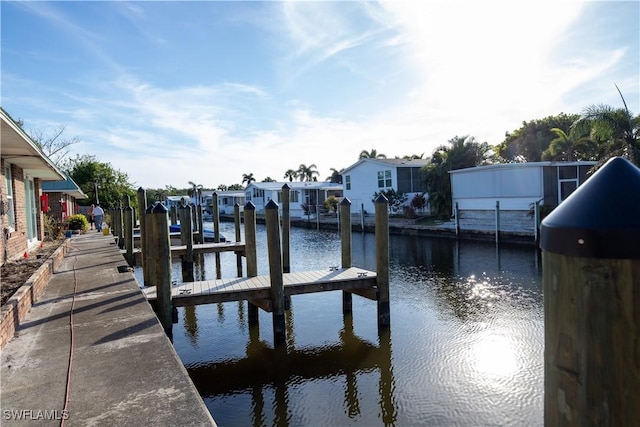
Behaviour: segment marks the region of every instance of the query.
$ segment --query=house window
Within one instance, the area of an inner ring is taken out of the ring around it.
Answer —
[[[264,190],[262,189],[254,188],[253,191],[253,197],[256,198],[263,198],[264,196]]]
[[[559,166],[558,169],[558,203],[560,203],[566,199],[571,193],[577,189],[579,183],[578,180],[578,166]]]
[[[251,200],[251,192],[246,192],[245,194],[245,198],[246,202],[252,201]]]
[[[299,201],[299,193],[298,191],[294,191],[290,193],[290,202],[293,203],[298,203]]]
[[[347,190],[351,190],[351,179],[350,175],[346,175],[345,178],[346,191]]]
[[[8,221],[8,226],[11,230],[15,230],[15,216],[13,194],[13,187],[11,171],[11,165],[5,165],[5,182],[7,194],[6,207],[6,213]]]
[[[381,188],[388,188],[392,187],[392,185],[391,170],[387,170],[383,171],[379,171],[377,172],[378,182],[378,187]]]

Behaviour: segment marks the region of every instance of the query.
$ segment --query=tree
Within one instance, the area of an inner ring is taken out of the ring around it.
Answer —
[[[229,191],[237,191],[242,190],[245,188],[240,184],[232,184],[226,189]]]
[[[548,149],[542,153],[542,160],[564,161],[587,160],[594,160],[595,152],[595,147],[591,139],[578,128],[572,126],[567,133],[559,128],[552,128],[551,130],[556,136],[550,143]]]
[[[423,159],[424,157],[424,153],[423,153],[419,155],[415,154],[411,155],[406,155],[401,158],[407,160]]]
[[[298,176],[298,172],[296,170],[290,169],[285,172],[284,177],[285,178],[289,180],[289,182],[292,182]]]
[[[331,167],[330,171],[332,172],[330,176],[326,178],[326,180],[332,183],[342,183],[342,177],[337,169]]]
[[[401,193],[397,192],[393,189],[389,189],[387,190],[380,190],[379,192],[375,192],[372,197],[372,200],[374,203],[381,194],[385,196],[389,203],[389,210],[392,212],[396,212],[401,209],[403,204],[407,201],[408,197],[406,193]]]
[[[245,181],[247,186],[256,181],[256,179],[253,174],[254,173],[251,173],[247,174],[243,174],[242,184],[245,184]]]
[[[528,162],[541,161],[543,152],[548,149],[550,142],[558,136],[550,130],[554,128],[567,129],[580,117],[575,114],[569,114],[561,113],[556,116],[549,116],[542,119],[533,120],[529,122],[523,121],[522,127],[516,130],[511,133],[507,132],[504,141],[496,146],[497,155],[508,162]]]
[[[422,214],[422,212],[424,208],[427,204],[427,200],[424,196],[424,194],[417,193],[419,194],[415,194],[414,198],[411,201],[411,205],[414,209],[419,210]]]
[[[372,148],[370,151],[364,150],[361,151],[359,155],[359,159],[367,158],[371,158],[376,159],[376,158],[385,159],[388,157],[382,153],[378,153],[376,149]]]
[[[262,182],[276,182],[276,180],[270,177],[267,177],[263,179]]]
[[[449,217],[452,211],[451,200],[451,183],[448,171],[481,165],[486,162],[490,149],[487,143],[477,143],[474,137],[466,136],[461,137],[457,136],[448,141],[451,146],[443,145],[437,148],[432,155],[428,164],[423,167],[422,172],[429,196],[428,201],[433,213],[438,216]]]
[[[227,191],[228,190],[228,186],[224,185],[225,184],[220,184],[217,188],[217,190],[223,191]]]
[[[304,164],[300,164],[300,165],[297,171],[298,176],[301,181],[314,181],[314,175],[319,175],[319,173],[315,164],[312,164],[308,166]]]
[[[136,191],[133,184],[129,182],[129,179],[127,174],[113,168],[110,163],[105,163],[97,161],[94,156],[88,155],[77,155],[75,158],[66,160],[66,169],[73,180],[75,181],[85,194],[94,196],[89,199],[77,201],[86,205],[97,202],[97,198],[102,206],[108,208],[114,208],[120,206],[123,197],[127,195],[131,197],[132,206],[136,206]]]
[[[40,130],[33,130],[30,132],[30,136],[34,143],[40,148],[43,153],[53,161],[56,165],[61,166],[69,154],[71,146],[80,142],[79,137],[67,137],[63,136],[66,129],[66,125],[60,125],[52,131],[52,133],[47,135]]]
[[[616,108],[606,105],[592,105],[585,108],[580,117],[575,123],[575,127],[580,130],[589,129],[591,138],[601,146],[602,152],[601,163],[614,156],[624,156],[637,166],[640,166],[640,115],[634,116],[629,110],[619,89],[616,85],[623,102],[624,108]]]

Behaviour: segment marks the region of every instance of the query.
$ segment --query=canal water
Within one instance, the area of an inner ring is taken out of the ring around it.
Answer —
[[[353,316],[343,317],[341,291],[294,296],[286,319],[287,345],[274,350],[271,314],[260,311],[260,328],[248,329],[246,302],[178,308],[178,322],[173,329],[175,348],[217,423],[222,427],[243,426],[532,426],[543,425],[543,310],[540,261],[535,247],[499,245],[482,242],[459,242],[449,239],[391,235],[390,240],[390,267],[391,329],[378,334],[375,301],[353,296]],[[339,232],[291,228],[291,271],[322,269],[341,264]],[[375,235],[353,232],[353,265],[375,271]],[[268,274],[265,226],[257,226],[259,274]],[[204,266],[196,269],[196,280],[216,278],[214,255],[205,256]],[[236,276],[236,259],[233,253],[221,254],[223,278]],[[222,232],[233,240],[233,224],[222,223]],[[173,279],[181,281],[180,263],[174,263]]]

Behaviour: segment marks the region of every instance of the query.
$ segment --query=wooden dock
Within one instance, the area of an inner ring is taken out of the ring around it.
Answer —
[[[244,242],[223,242],[221,243],[213,243],[193,244],[193,254],[217,253],[226,252],[233,252],[243,254],[245,250],[246,246]],[[187,245],[171,245],[171,254],[172,258],[182,256],[187,254]],[[136,261],[136,265],[140,265],[142,256],[140,248],[134,248],[133,251]],[[126,254],[126,249],[121,251],[121,253]]]
[[[271,296],[271,287],[270,276],[264,276],[232,278],[183,283],[171,286],[171,295],[173,306],[186,306],[244,300],[268,300]],[[283,273],[284,291],[286,296],[326,291],[341,290],[355,293],[375,300],[376,273],[359,268],[350,267],[289,273]],[[153,303],[156,301],[156,286],[142,289],[148,300]]]

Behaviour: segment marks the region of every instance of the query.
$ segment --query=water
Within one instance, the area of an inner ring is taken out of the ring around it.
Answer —
[[[260,311],[260,328],[248,331],[246,303],[228,303],[179,309],[179,322],[174,327],[174,346],[219,426],[525,426],[534,426],[543,424],[543,311],[540,264],[534,247],[501,245],[498,251],[494,244],[405,236],[390,236],[391,267],[391,329],[378,335],[375,301],[353,296],[353,315],[343,318],[341,291],[294,296],[287,318],[287,343],[285,348],[273,348],[271,314]],[[338,232],[291,229],[291,271],[327,268],[340,263],[340,244]],[[375,237],[371,234],[353,233],[353,265],[375,271]],[[257,226],[259,274],[268,274],[265,229]],[[236,276],[235,255],[227,252],[221,256],[223,278]],[[214,255],[207,255],[204,270],[196,271],[196,278],[215,278]],[[233,224],[222,223],[222,232],[233,240]],[[179,262],[174,264],[173,279],[181,279]]]

